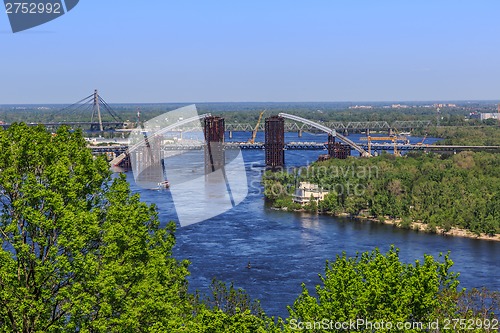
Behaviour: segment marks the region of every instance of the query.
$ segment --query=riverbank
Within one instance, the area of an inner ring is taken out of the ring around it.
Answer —
[[[302,207],[311,212],[318,211],[346,212],[356,215],[369,215],[384,222],[386,216],[403,218],[401,223],[387,219],[387,223],[399,225],[404,228],[472,238],[498,241],[500,232],[499,210],[500,204],[500,175],[496,166],[500,165],[500,154],[464,151],[455,155],[417,154],[409,154],[399,158],[386,154],[368,159],[333,159],[312,164],[302,171],[278,173],[267,172],[263,175],[264,193],[267,199],[277,207],[287,207],[291,210],[301,208],[299,203],[294,201],[294,194],[308,203]],[[321,199],[317,194],[300,188],[300,183],[311,184],[321,189]],[[450,228],[453,225],[472,231]],[[315,197],[314,201],[307,200],[311,196]],[[417,222],[424,222],[430,225],[421,225]],[[490,237],[489,232],[496,235]]]
[[[326,212],[317,214],[328,215],[336,217],[351,218],[361,221],[368,221],[382,224],[391,225],[398,228],[411,230],[433,234],[439,234],[445,236],[461,237],[481,240],[496,241],[500,241],[500,234],[496,234],[492,236],[482,233],[478,235],[468,230],[454,227],[447,231],[444,229],[436,226],[435,229],[430,229],[428,224],[420,222],[411,222],[411,224],[407,226],[403,225],[402,219],[393,219],[386,216],[382,219],[373,216],[359,215],[351,215],[346,213],[336,214]],[[287,207],[279,208],[274,207],[271,209],[286,211],[290,211]],[[296,209],[292,212],[308,212],[306,209]]]
[[[375,217],[355,216],[356,219],[361,220],[367,220],[373,222],[389,225],[404,229],[408,229],[420,232],[439,234],[445,236],[462,237],[474,239],[494,241],[500,241],[500,233],[492,236],[482,233],[478,235],[468,230],[455,227],[453,227],[448,231],[440,227],[436,227],[435,230],[430,230],[429,225],[421,222],[413,222],[408,226],[402,226],[402,219],[391,219],[387,217],[383,220]]]

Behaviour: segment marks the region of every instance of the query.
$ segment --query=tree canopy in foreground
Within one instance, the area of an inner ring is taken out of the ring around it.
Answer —
[[[139,201],[139,196],[131,194],[128,185],[122,176],[110,183],[109,168],[105,160],[100,158],[94,159],[80,134],[61,129],[54,135],[40,127],[32,128],[22,125],[16,125],[0,133],[0,181],[1,207],[0,228],[3,245],[0,254],[0,325],[4,331],[34,332],[79,331],[136,331],[144,327],[168,329],[177,325],[171,318],[182,317],[187,298],[187,263],[171,258],[171,250],[174,243],[174,225],[170,224],[164,229],[160,229],[155,209]]]
[[[356,318],[395,320],[427,320],[462,314],[474,319],[492,316],[492,309],[483,310],[483,317],[473,310],[476,299],[469,300],[455,291],[457,277],[448,271],[452,263],[446,256],[443,264],[426,255],[422,263],[406,265],[400,262],[397,251],[392,249],[385,255],[377,251],[349,259],[344,255],[328,265],[322,280],[323,286],[316,287],[317,297],[310,295],[306,288],[290,309],[290,317],[285,321],[267,317],[256,303],[252,303],[244,292],[214,281],[212,297],[205,299],[187,292],[188,262],[173,258],[175,223],[160,229],[155,207],[141,202],[138,195],[133,195],[123,175],[112,178],[105,160],[91,155],[81,134],[61,128],[54,136],[43,128],[18,124],[0,132],[0,237],[2,246],[0,252],[0,332],[296,332],[294,323],[323,318],[341,320]],[[487,306],[495,305],[495,297],[488,297]]]

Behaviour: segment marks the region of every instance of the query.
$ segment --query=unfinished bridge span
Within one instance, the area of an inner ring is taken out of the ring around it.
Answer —
[[[298,116],[285,113],[280,113],[279,116],[287,119],[303,123],[322,131],[326,133],[330,136],[338,138],[339,140],[348,145],[352,148],[359,152],[361,156],[370,156],[370,154],[366,151],[363,148],[346,137],[338,133],[336,130],[310,120]]]

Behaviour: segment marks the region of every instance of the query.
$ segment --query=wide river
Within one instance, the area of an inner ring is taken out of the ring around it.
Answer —
[[[357,252],[370,251],[377,247],[385,253],[393,243],[400,251],[400,256],[404,262],[412,263],[416,260],[422,260],[425,253],[435,256],[451,251],[451,258],[454,262],[453,270],[460,272],[461,288],[486,287],[492,290],[500,290],[500,242],[486,241],[456,237],[452,237],[398,229],[391,226],[342,218],[301,213],[292,213],[273,210],[265,205],[262,189],[258,184],[264,164],[264,151],[243,151],[250,190],[246,199],[230,211],[200,223],[178,228],[174,255],[179,259],[187,259],[191,262],[189,282],[191,291],[197,290],[208,294],[212,278],[234,283],[236,287],[245,289],[251,298],[260,300],[263,308],[268,315],[287,317],[287,305],[292,305],[301,291],[301,284],[305,283],[311,292],[320,281],[317,274],[324,273],[326,260],[333,260],[344,251],[351,257]],[[127,176],[134,192],[139,192],[143,201],[157,204],[162,225],[177,218],[170,191],[158,191],[142,189],[135,184],[132,172],[128,171]],[[301,166],[315,160],[322,151],[286,151],[286,166]],[[295,133],[287,133],[287,141],[310,141],[325,142],[325,135],[306,134],[300,140]],[[247,141],[249,133],[238,133],[233,140]],[[419,142],[421,138],[412,138],[412,143]],[[351,135],[351,139],[357,140],[360,135]],[[257,141],[262,141],[262,133],[258,134]],[[251,269],[246,268],[250,261]],[[426,143],[435,141],[431,139]]]

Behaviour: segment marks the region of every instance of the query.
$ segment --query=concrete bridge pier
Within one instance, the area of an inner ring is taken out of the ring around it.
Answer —
[[[302,130],[298,130],[298,137],[301,138],[303,134],[303,131]]]
[[[328,135],[328,139],[327,148],[328,154],[330,158],[335,158],[335,138],[333,135],[329,134]]]
[[[225,124],[224,118],[213,116],[204,118],[204,122],[205,150],[204,148],[205,156],[205,175],[209,174],[223,168],[225,164],[224,142]]]
[[[265,119],[265,155],[266,167],[272,170],[276,170],[280,169],[284,167],[285,159],[285,153],[284,149],[285,145],[284,136],[284,118],[279,116],[273,116]]]

